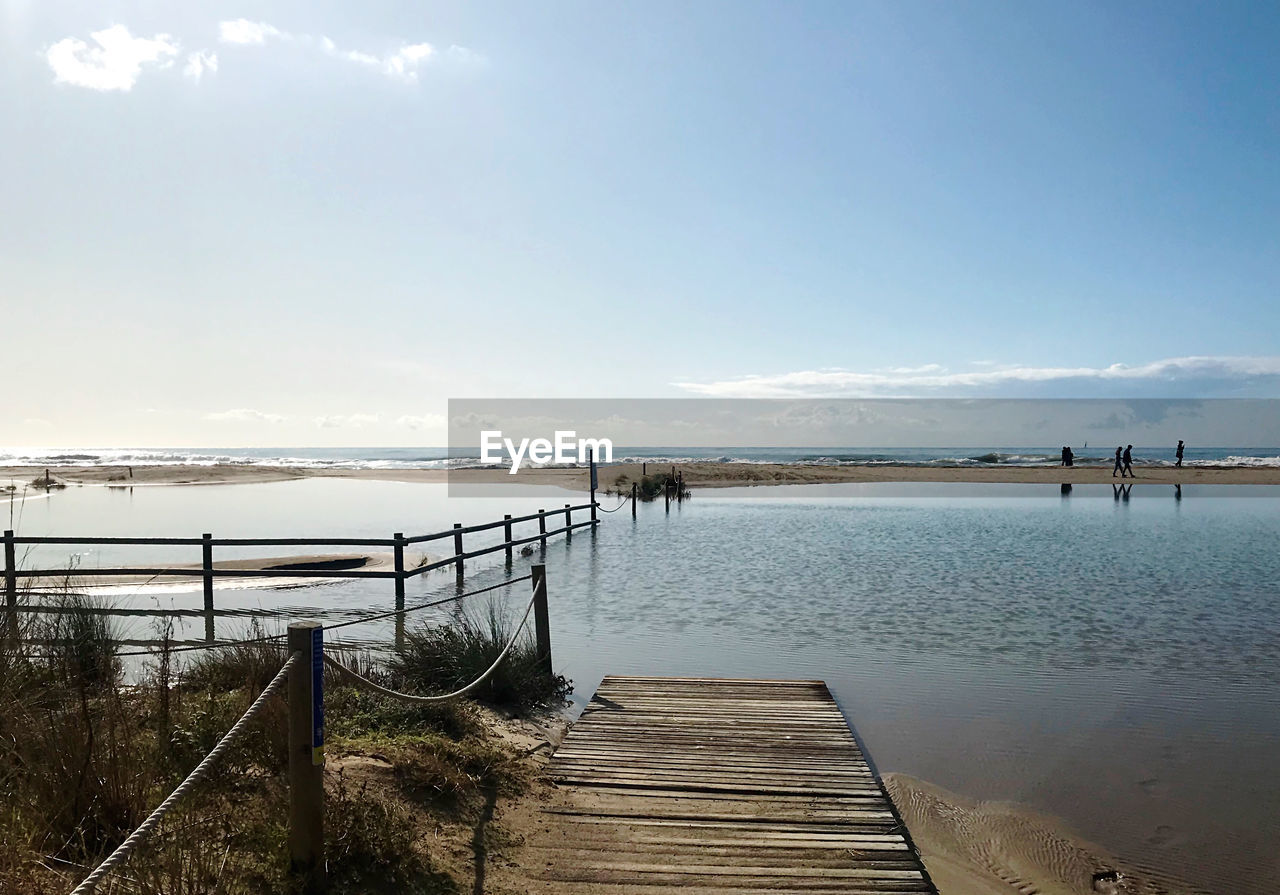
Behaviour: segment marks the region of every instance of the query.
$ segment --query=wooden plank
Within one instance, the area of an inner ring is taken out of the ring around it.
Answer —
[[[838,892],[868,895],[890,893],[936,893],[889,800],[827,688],[821,681],[623,677],[606,677],[547,768],[558,787],[557,801],[543,809],[543,829],[527,843],[534,872],[529,892],[627,895],[745,893]]]

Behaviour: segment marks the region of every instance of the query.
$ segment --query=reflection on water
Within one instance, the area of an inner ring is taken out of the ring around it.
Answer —
[[[1147,868],[1170,871],[1213,892],[1274,892],[1280,883],[1272,848],[1280,832],[1280,501],[1233,489],[1174,489],[1140,484],[1109,487],[840,486],[763,489],[735,494],[706,490],[681,505],[644,504],[635,523],[626,512],[604,517],[600,531],[553,542],[547,551],[555,664],[576,681],[581,705],[605,672],[826,678],[882,769],[907,772],[974,797],[1018,800],[1062,817],[1079,832]],[[383,536],[394,530],[431,531],[562,504],[545,491],[526,499],[446,501],[442,486],[319,480],[222,488],[141,489],[104,514],[102,489],[78,489],[29,508],[25,534],[171,534],[212,530],[220,535]],[[346,582],[284,591],[219,591],[219,610],[263,608],[344,619],[392,606],[390,582]],[[409,583],[408,603],[457,592],[449,572]],[[198,607],[199,595],[141,595],[122,600],[128,605]],[[349,628],[351,639],[390,640],[390,622]],[[500,559],[468,576],[467,587],[489,584],[504,576]],[[219,636],[232,636],[240,618],[219,617]]]

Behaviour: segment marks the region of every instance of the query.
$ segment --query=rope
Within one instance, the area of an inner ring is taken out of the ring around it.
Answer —
[[[450,597],[419,604],[399,610],[392,611],[325,626],[326,632],[358,624],[368,623],[386,618],[447,604],[469,597],[478,595],[531,579],[533,575],[526,575],[483,588]],[[196,644],[169,648],[169,652],[184,652],[231,646],[239,646],[276,641],[286,638],[286,633],[243,640]],[[116,656],[133,656],[154,655],[157,648],[120,652]],[[27,658],[44,658],[32,656]]]
[[[331,657],[326,652],[325,662],[351,679],[358,685],[381,694],[404,702],[416,704],[427,704],[444,702],[463,695],[472,690],[488,679],[506,657],[516,643],[527,621],[538,594],[535,589],[519,625],[509,641],[497,658],[479,677],[465,686],[448,694],[437,696],[424,696],[400,692],[380,685],[364,677]]]
[[[363,624],[402,614],[442,605],[502,588],[524,581],[533,579],[530,574],[455,596],[432,601],[420,604],[400,610],[395,610],[367,617],[363,617],[342,623],[325,626],[326,632],[357,624]]]
[[[612,513],[619,510],[629,502],[631,501],[631,497],[629,495],[623,497],[620,503],[612,509],[605,509],[596,504],[602,513]]]
[[[149,835],[179,800],[198,784],[267,703],[267,698],[280,688],[292,667],[302,659],[302,652],[294,652],[258,697],[211,751],[162,803],[101,864],[72,891],[71,895],[87,895],[117,866],[123,863],[138,844]]]

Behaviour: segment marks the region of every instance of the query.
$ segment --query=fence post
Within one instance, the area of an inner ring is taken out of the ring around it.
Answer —
[[[572,533],[571,504],[565,504],[564,514],[565,513],[566,542],[571,540]]]
[[[513,564],[512,531],[511,514],[504,514],[504,526],[505,554],[505,561],[508,568]]]
[[[213,642],[215,638],[214,621],[214,582],[212,552],[212,533],[202,533],[202,568],[203,594],[205,625],[205,642]]]
[[[404,577],[405,568],[404,563],[404,533],[398,532],[393,534],[394,570],[396,574],[395,583],[395,607],[397,611],[402,611],[404,607],[405,592]]]
[[[633,520],[637,518],[637,499],[638,487],[637,483],[633,482],[631,492],[632,514]]]
[[[455,566],[456,576],[460,581],[464,576],[464,567],[462,533],[461,531],[462,525],[456,522],[453,527],[454,531]]]
[[[323,629],[319,622],[295,622],[288,626],[288,653],[302,652],[302,660],[288,674],[289,744],[288,764],[290,809],[288,841],[291,869],[305,877],[304,890],[314,892],[324,889],[325,881],[323,821],[324,799],[323,770]]]
[[[10,637],[16,637],[18,629],[17,616],[16,558],[13,530],[5,530],[4,534],[5,588],[6,610],[6,628]]]
[[[545,509],[538,509],[538,515],[539,529],[541,537],[539,543],[541,551],[545,553],[547,543],[546,536],[546,526]]]
[[[664,487],[665,509],[669,514],[671,490],[671,483],[668,479]]]
[[[593,535],[595,530],[595,523],[598,521],[597,516],[596,495],[597,485],[597,468],[595,461],[593,450],[588,448],[589,472],[590,508],[590,520],[593,524],[592,529]]]
[[[397,612],[395,626],[395,640],[397,649],[403,648],[404,636],[405,579],[404,550],[404,533],[398,532],[393,534],[393,556],[394,570],[396,574],[394,590],[395,596],[395,608]]]
[[[542,669],[548,675],[552,674],[551,642],[546,579],[546,568],[544,564],[532,565],[532,579],[536,643],[538,659]]]

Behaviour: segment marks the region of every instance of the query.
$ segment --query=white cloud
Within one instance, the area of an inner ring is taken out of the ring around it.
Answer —
[[[419,67],[436,53],[434,49],[428,42],[405,45],[396,52],[380,56],[357,50],[340,50],[334,41],[325,36],[319,40],[321,48],[328,54],[372,69],[397,79],[412,82],[417,80]]]
[[[1133,388],[1153,386],[1176,388],[1191,394],[1253,384],[1280,384],[1280,356],[1256,357],[1229,357],[1193,356],[1165,359],[1133,366],[1118,363],[1105,367],[1040,367],[1020,365],[994,365],[978,370],[951,372],[938,365],[859,372],[844,370],[812,370],[769,375],[750,375],[728,380],[672,383],[677,387],[694,394],[718,397],[860,397],[989,393],[1029,386],[1057,386],[1076,390],[1110,386]]]
[[[265,22],[253,22],[242,18],[234,20],[223,21],[219,23],[219,32],[221,41],[225,43],[243,45],[264,44],[269,38],[288,39],[292,36]]]
[[[380,417],[375,414],[357,414],[347,415],[333,415],[314,417],[314,423],[321,428],[360,428],[367,425],[372,425],[380,422]]]
[[[287,418],[282,415],[245,408],[238,408],[225,411],[205,413],[203,418],[207,420],[225,422],[266,422],[277,423],[282,422]]]
[[[206,72],[212,73],[218,70],[218,60],[215,53],[205,50],[201,50],[188,54],[186,64],[183,69],[183,76],[199,83]]]
[[[414,430],[427,429],[444,429],[448,423],[445,415],[433,414],[427,414],[423,416],[403,415],[396,419],[397,424]]]
[[[134,37],[124,25],[114,25],[89,35],[96,47],[74,37],[65,38],[50,46],[46,53],[46,59],[55,76],[55,82],[103,91],[130,91],[146,67],[161,69],[171,66],[180,49],[178,43],[168,34],[158,34],[150,38]]]

